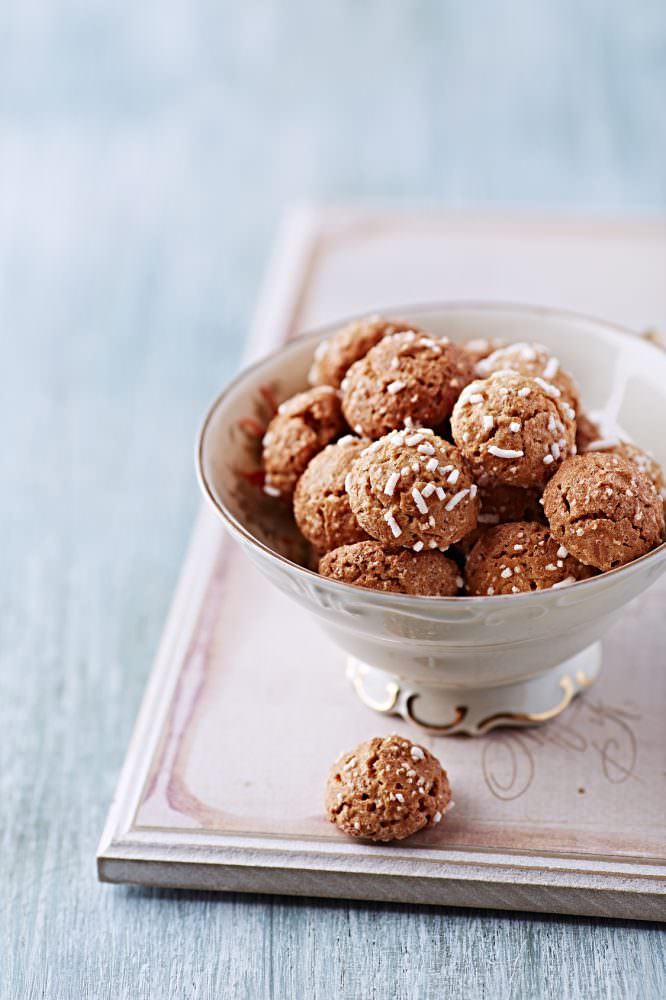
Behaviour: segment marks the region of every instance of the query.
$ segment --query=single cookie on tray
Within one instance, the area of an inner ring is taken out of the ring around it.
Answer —
[[[411,547],[417,552],[425,549],[446,548],[463,537],[476,526],[478,511],[478,488],[473,482],[468,465],[457,448],[435,435],[431,429],[422,428],[412,431],[394,431],[367,447],[353,463],[346,485],[351,507],[361,527],[372,537],[387,544]]]
[[[331,766],[325,790],[325,808],[329,820],[348,836],[380,842],[401,840],[421,830],[438,824],[452,804],[448,775],[438,760],[429,750],[397,735],[366,740],[352,751],[344,754]]]
[[[441,423],[448,417],[461,390],[473,376],[472,361],[463,348],[444,339],[439,340],[414,330],[386,337],[350,368],[342,382],[343,410],[348,423],[358,434],[377,439],[393,429],[398,429],[410,424],[432,427]]]
[[[365,540],[369,537],[358,523],[351,509],[344,483],[354,460],[370,442],[348,435],[333,444],[329,445],[312,459],[297,483],[293,500],[295,521],[305,538],[322,554],[336,548]]]
[[[533,378],[540,378],[559,389],[562,395],[575,410],[578,406],[579,396],[577,386],[571,375],[561,368],[559,362],[545,346],[539,344],[522,342],[504,346],[481,359],[476,366],[476,372],[480,377],[485,378],[494,373],[509,370]]]
[[[539,377],[533,378],[510,372],[498,372],[482,380],[477,380],[466,386],[455,405],[451,419],[451,428],[455,442],[469,462],[475,475],[489,482],[499,482],[522,487],[542,487],[560,464],[575,448],[575,415],[571,406],[563,400],[559,389]]]
[[[269,424],[263,439],[264,492],[270,496],[288,499],[292,496],[296,483],[313,457],[328,444],[342,433],[344,426],[339,393],[329,386],[320,386],[295,395],[280,405],[278,411]]]
[[[604,571],[623,565],[643,555],[662,542],[664,535],[664,511],[663,502],[653,484],[632,462],[617,454],[589,452],[567,458],[544,491],[544,509],[553,537],[562,544],[580,561]]]
[[[415,329],[412,325],[378,316],[372,316],[348,324],[320,343],[315,350],[313,363],[310,369],[308,378],[311,385],[330,385],[338,389],[346,373],[353,363],[365,356],[369,350],[387,335]]]
[[[376,541],[362,541],[354,544],[344,545],[325,554],[319,562],[319,573],[326,577],[362,587],[381,591],[413,595],[445,597],[456,595],[464,583],[457,564],[437,550],[426,550],[417,554],[409,549],[392,546]]]
[[[551,537],[548,528],[533,522],[515,522],[501,525],[488,529],[473,547],[465,565],[465,585],[469,595],[482,596],[516,594],[564,586],[594,575],[594,571],[571,556],[566,548]]]

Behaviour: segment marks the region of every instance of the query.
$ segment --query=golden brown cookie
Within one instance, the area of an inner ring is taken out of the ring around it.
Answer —
[[[341,409],[339,392],[328,386],[322,386],[298,394],[281,404],[277,413],[271,421],[263,438],[264,491],[270,496],[289,499],[292,495],[297,482],[311,460],[318,452],[342,432],[344,425]]]
[[[427,550],[417,553],[410,550],[374,541],[362,541],[355,544],[344,545],[324,555],[319,564],[319,572],[324,576],[358,586],[381,591],[414,595],[446,597],[456,595],[463,584],[459,569],[455,562],[436,550]]]
[[[582,562],[605,571],[629,562],[648,552],[664,539],[664,516],[663,503],[651,481],[631,462],[619,455],[590,452],[567,459],[544,490],[544,508],[553,537]]]
[[[563,397],[577,410],[579,396],[577,387],[571,375],[562,369],[558,360],[541,344],[521,342],[508,345],[495,351],[479,361],[476,367],[476,373],[483,379],[496,372],[510,370],[532,378],[539,377],[558,388]]]
[[[361,359],[351,366],[341,385],[343,396],[343,411],[350,426],[359,434],[376,440],[391,430],[412,424],[430,427],[442,423],[450,414],[454,403],[463,387],[472,377],[472,362],[462,348],[444,339],[438,341],[421,332],[409,331],[384,338]]]
[[[467,560],[465,571],[465,586],[470,595],[481,596],[515,594],[564,586],[593,575],[594,571],[583,565],[570,555],[566,548],[552,538],[547,528],[534,522],[516,522],[496,526],[486,531],[473,548]]]
[[[573,409],[561,396],[560,390],[539,377],[533,379],[513,372],[498,372],[483,380],[477,380],[465,387],[454,408],[450,423],[454,440],[470,464],[476,476],[485,476],[488,481],[526,487],[539,487],[544,485],[559,465],[574,450],[575,426]]]
[[[584,451],[611,453],[619,455],[631,462],[638,468],[640,472],[652,482],[661,498],[666,502],[666,482],[662,468],[652,454],[643,450],[633,443],[614,439],[602,439],[598,437],[588,443]]]
[[[354,462],[347,480],[347,489],[352,509],[360,525],[372,537],[391,545],[414,547],[417,552],[425,548],[446,548],[466,535],[476,525],[479,501],[468,465],[458,450],[428,429],[421,428],[413,431],[393,432],[366,448]]]
[[[368,535],[359,525],[351,509],[344,483],[354,460],[371,442],[348,435],[333,444],[329,445],[312,459],[297,484],[294,494],[294,514],[297,525],[307,540],[322,554],[338,547],[367,539]]]
[[[330,385],[338,389],[346,373],[353,363],[360,359],[385,336],[414,329],[412,325],[378,316],[371,316],[348,324],[319,344],[314,353],[314,359],[308,377],[311,385]]]
[[[382,842],[404,839],[422,829],[436,825],[451,805],[451,791],[447,775],[440,763],[427,749],[396,735],[366,740],[350,752],[343,754],[331,767],[326,785],[325,807],[329,820],[348,836]]]

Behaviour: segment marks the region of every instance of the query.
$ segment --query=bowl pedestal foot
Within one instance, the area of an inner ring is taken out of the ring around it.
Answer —
[[[527,726],[540,724],[554,718],[566,709],[576,695],[594,683],[601,669],[601,645],[598,641],[571,658],[530,679],[495,687],[460,687],[428,686],[368,665],[353,657],[348,658],[347,675],[360,699],[369,707],[382,713],[400,716],[423,730],[440,735],[459,733],[480,736],[499,726]]]

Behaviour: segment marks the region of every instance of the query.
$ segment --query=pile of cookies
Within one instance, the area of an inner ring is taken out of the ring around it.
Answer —
[[[317,347],[309,378],[312,387],[281,404],[263,439],[264,492],[278,501],[292,503],[296,524],[313,548],[313,560],[322,575],[372,589],[427,596],[506,595],[564,586],[635,560],[663,541],[666,486],[661,469],[651,456],[632,443],[601,438],[601,431],[582,411],[575,382],[546,348],[537,344],[472,341],[460,345],[407,324],[375,317],[346,326]]]

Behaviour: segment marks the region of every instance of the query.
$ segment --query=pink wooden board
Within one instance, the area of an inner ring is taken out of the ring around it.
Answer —
[[[408,730],[404,723],[374,714],[357,700],[345,677],[343,657],[302,610],[268,585],[206,510],[201,516],[100,850],[100,874],[104,879],[167,885],[358,896],[665,918],[666,830],[665,672],[663,611],[666,580],[628,607],[605,642],[603,679],[559,719],[540,729],[496,732],[482,739],[423,737],[449,770],[457,807],[440,826],[393,848],[350,843],[325,821],[321,805],[326,769],[339,752],[374,734]],[[292,214],[278,246],[249,349],[256,356],[312,325],[393,303],[451,298],[513,299],[569,307],[625,322],[637,328],[666,326],[666,236],[661,223],[599,223],[464,219],[429,213],[324,209]]]

